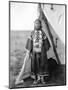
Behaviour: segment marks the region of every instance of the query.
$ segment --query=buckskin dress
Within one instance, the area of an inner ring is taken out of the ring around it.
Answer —
[[[33,30],[31,33],[31,34],[27,41],[26,48],[26,49],[30,51],[31,61],[31,73],[36,75],[40,74],[38,75],[45,75],[43,74],[47,75],[48,73],[48,66],[47,53],[48,49],[49,51],[50,45],[49,41],[46,35],[43,30]]]

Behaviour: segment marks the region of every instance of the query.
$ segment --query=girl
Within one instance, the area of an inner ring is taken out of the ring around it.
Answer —
[[[39,82],[40,80],[43,84],[44,82],[44,76],[49,76],[48,68],[47,53],[48,49],[49,51],[50,45],[49,41],[46,35],[42,29],[42,25],[40,20],[38,18],[36,21],[35,19],[34,26],[34,30],[32,31],[30,36],[27,41],[26,48],[29,52],[31,56],[31,71],[32,75],[34,75],[35,76],[34,83],[35,84]]]

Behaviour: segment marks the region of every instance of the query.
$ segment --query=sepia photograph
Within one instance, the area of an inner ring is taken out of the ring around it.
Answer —
[[[9,1],[9,88],[13,89],[18,88],[44,87],[55,86],[61,86],[66,85],[66,4],[44,3],[31,2],[15,1]]]

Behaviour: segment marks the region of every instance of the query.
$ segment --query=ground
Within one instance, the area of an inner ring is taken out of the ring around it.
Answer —
[[[16,85],[15,86],[15,82],[17,75],[18,75],[23,64],[23,61],[25,56],[26,50],[25,52],[25,47],[27,39],[30,33],[30,31],[23,31],[25,32],[19,31],[11,31],[10,34],[10,58],[9,62],[10,60],[9,65],[9,69],[10,73],[9,77],[10,83],[10,88],[26,87],[43,86],[48,86],[61,85],[65,85],[65,64],[63,65],[64,64],[59,65],[55,71],[56,72],[52,72],[52,75],[47,83],[44,85],[43,84],[33,85],[33,78],[32,80],[29,76],[26,80],[25,78],[25,83],[24,84]],[[58,49],[60,54],[59,55],[61,54],[63,57],[63,51],[61,45],[59,45],[60,47],[59,48],[61,49]],[[49,55],[52,57],[53,57],[52,53],[53,54],[51,51]]]
[[[66,84],[65,75],[65,71],[64,73],[65,69],[64,71],[65,67],[66,66],[61,65],[63,66],[58,65],[60,66],[56,66],[58,67],[54,70],[57,70],[52,72],[52,76],[47,80],[45,84],[40,83],[35,85],[33,83],[34,80],[30,77],[29,77],[25,79],[24,78],[24,83],[18,84],[19,85],[15,85],[11,88],[15,88],[28,87],[34,87],[43,86],[41,87],[46,86],[51,86],[64,85]]]

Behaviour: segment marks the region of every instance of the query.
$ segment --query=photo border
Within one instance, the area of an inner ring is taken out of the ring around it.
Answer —
[[[21,87],[11,87],[10,84],[10,69],[9,72],[9,89],[13,89],[24,88],[32,88],[43,87],[47,87],[60,86],[65,86],[67,82],[66,80],[67,76],[66,73],[67,75],[67,4],[53,3],[47,3],[43,2],[45,3],[41,2],[35,2],[21,1],[8,1],[9,5],[9,68],[10,66],[10,44],[11,46],[10,41],[11,43],[10,38],[10,32],[11,22],[10,24],[11,12],[10,14],[11,10],[10,5],[12,2],[17,3],[26,3],[39,4],[39,3],[42,4],[46,4],[50,5],[48,4],[59,5],[64,5],[65,7],[65,84],[61,85],[51,85],[47,86],[49,85],[45,86],[35,86]]]

